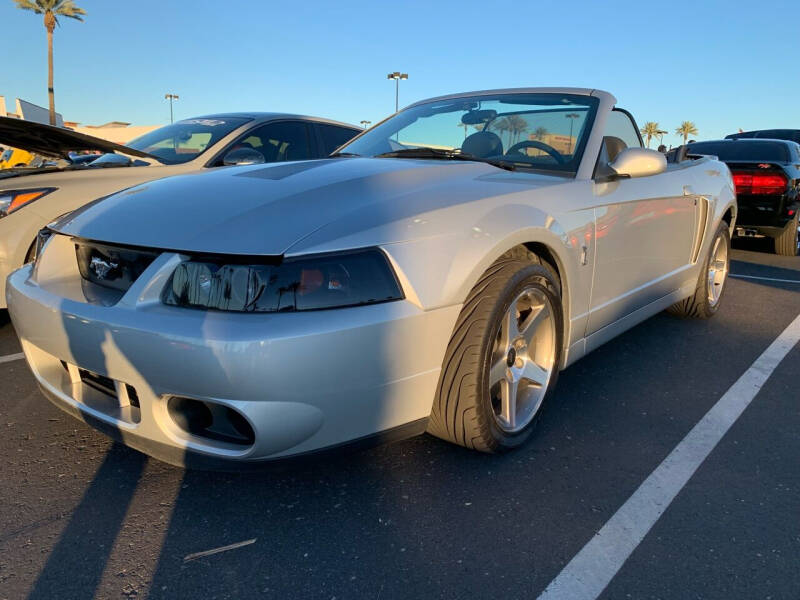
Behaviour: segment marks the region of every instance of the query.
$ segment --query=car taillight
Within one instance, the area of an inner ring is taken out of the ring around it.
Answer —
[[[788,181],[782,174],[767,174],[733,173],[733,179],[737,194],[767,195],[768,194],[782,194],[786,189]]]

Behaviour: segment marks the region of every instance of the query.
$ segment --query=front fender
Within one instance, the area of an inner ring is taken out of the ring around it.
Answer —
[[[591,209],[566,213],[556,217],[535,206],[520,204],[506,204],[495,208],[484,214],[466,230],[382,246],[393,262],[410,300],[426,310],[462,303],[482,274],[505,252],[518,245],[535,243],[544,245],[555,260],[561,281],[565,320],[565,341],[570,344],[584,336],[591,283],[591,266],[594,254],[594,217]]]

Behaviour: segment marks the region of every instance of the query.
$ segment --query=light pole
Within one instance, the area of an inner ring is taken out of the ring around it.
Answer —
[[[664,130],[663,130],[659,130],[655,133],[659,136],[659,144],[660,146],[663,145],[663,135],[669,132]]]
[[[570,120],[570,128],[569,145],[568,154],[571,154],[572,148],[573,128],[575,120],[581,116],[577,113],[569,113],[564,116]]]
[[[173,121],[173,101],[179,99],[179,96],[175,94],[170,93],[166,93],[168,94],[165,94],[165,99],[169,99],[170,103],[170,122],[172,125]]]
[[[391,79],[395,80],[396,84],[396,109],[395,113],[399,111],[399,82],[401,79],[406,80],[408,79],[408,74],[395,71],[387,75],[387,79]]]
[[[360,123],[363,127],[364,129],[368,128],[366,127],[371,124],[371,121],[367,120],[361,120]]]

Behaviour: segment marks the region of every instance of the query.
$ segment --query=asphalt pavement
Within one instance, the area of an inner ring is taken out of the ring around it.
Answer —
[[[661,313],[595,351],[561,374],[557,392],[530,443],[505,457],[481,455],[425,436],[284,470],[239,474],[186,471],[161,463],[114,443],[50,405],[41,395],[23,360],[0,361],[0,598],[373,598],[382,600],[416,598],[536,599],[800,313],[800,258],[776,257],[743,240],[733,253],[732,276],[719,314],[707,321],[682,320]],[[765,384],[612,577],[601,598],[704,599],[800,599],[800,347],[795,346],[770,374]],[[21,352],[11,324],[0,314],[0,358]]]

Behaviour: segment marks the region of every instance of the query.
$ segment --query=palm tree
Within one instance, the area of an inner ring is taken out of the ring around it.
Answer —
[[[646,122],[640,130],[641,134],[646,138],[646,144],[649,149],[650,146],[650,142],[652,138],[657,136],[660,130],[657,122]]]
[[[528,129],[528,123],[524,118],[518,115],[509,115],[507,118],[509,126],[509,135],[510,139],[509,141],[510,145],[514,144],[518,141],[521,134]]]
[[[549,133],[547,129],[541,126],[536,128],[534,132],[534,137],[539,140],[543,140],[545,135]]]
[[[690,121],[684,121],[675,131],[677,135],[683,136],[683,141],[684,145],[686,144],[689,136],[691,135],[693,136],[699,134],[695,124]]]
[[[85,10],[75,5],[74,0],[14,0],[18,8],[25,10],[30,10],[36,13],[44,15],[44,26],[47,32],[48,48],[48,84],[49,106],[49,120],[51,125],[56,125],[54,95],[53,70],[53,33],[58,21],[58,15],[82,21],[82,16],[87,14]]]
[[[511,128],[510,121],[505,117],[496,120],[491,123],[491,129],[495,131],[502,139],[503,132],[510,132]]]

